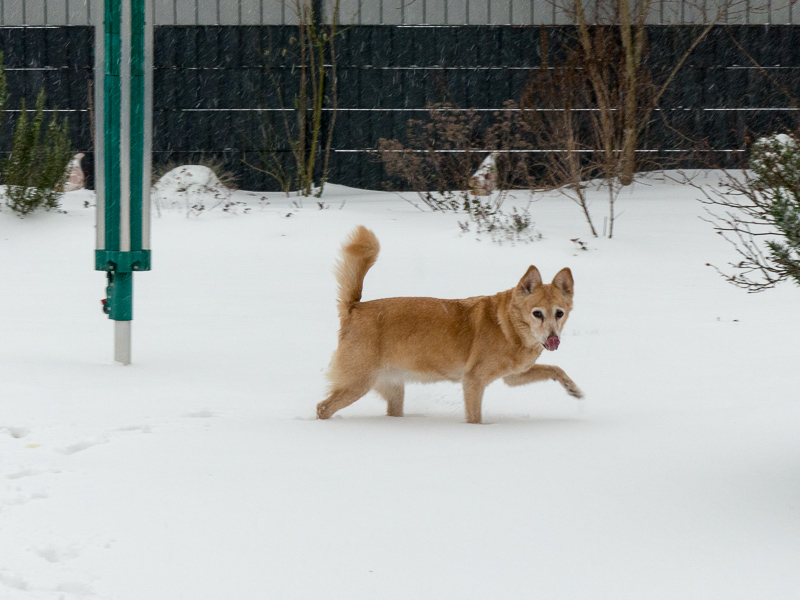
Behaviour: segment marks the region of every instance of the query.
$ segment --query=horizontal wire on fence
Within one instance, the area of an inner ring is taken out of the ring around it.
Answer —
[[[560,68],[549,66],[452,66],[446,65],[412,66],[379,66],[359,64],[355,65],[339,64],[336,69],[343,70],[386,71],[396,71],[400,72],[411,71],[472,71],[476,72],[487,71],[519,71],[538,72],[543,70],[550,71],[558,70]],[[297,69],[298,65],[276,65],[267,67],[257,66],[240,66],[232,67],[204,66],[200,67],[188,66],[183,67],[171,66],[167,67],[159,66],[154,66],[154,71],[229,71],[233,72],[244,71],[254,71],[285,70],[292,71]],[[789,66],[773,65],[769,66],[721,65],[698,67],[689,64],[689,67],[702,68],[711,71],[759,71],[800,70],[800,66]],[[36,70],[63,69],[68,67],[16,67],[5,70]],[[577,72],[583,71],[583,67],[576,67]],[[333,65],[324,65],[325,69],[330,69]]]
[[[58,114],[65,113],[87,113],[91,112],[87,109],[46,109],[42,109],[42,113],[54,113]],[[19,113],[24,112],[20,109],[5,109],[5,113]],[[25,113],[32,113],[36,112],[36,108],[25,109]]]
[[[479,149],[471,148],[467,150],[444,149],[438,150],[419,150],[413,149],[391,150],[359,149],[336,149],[331,151],[340,153],[399,154],[458,154],[471,153],[480,154],[484,153],[505,154],[561,154],[565,153],[594,154],[602,153],[604,150],[596,150],[584,149],[574,150],[552,149],[527,149],[521,150],[499,149]],[[636,153],[666,154],[671,153],[685,154],[718,153],[742,153],[748,151],[743,149],[698,150],[690,149],[636,149]],[[621,154],[622,150],[614,150],[614,154]]]
[[[502,107],[496,108],[448,108],[444,109],[414,108],[321,108],[321,112],[377,112],[381,113],[390,112],[424,113],[437,112],[551,112],[559,113],[567,109],[547,108],[524,109],[516,108],[510,109]],[[757,107],[735,108],[719,107],[715,108],[689,107],[678,107],[674,108],[656,108],[653,112],[692,112],[696,111],[707,112],[796,112],[800,111],[800,107]],[[295,108],[156,108],[156,112],[296,112]],[[599,108],[577,108],[568,110],[572,112],[600,112]],[[622,109],[610,108],[608,112],[615,112]],[[314,108],[308,108],[307,112],[312,112]]]

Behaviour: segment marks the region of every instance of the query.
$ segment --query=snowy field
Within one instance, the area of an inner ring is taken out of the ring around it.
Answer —
[[[798,357],[800,289],[789,285],[755,296],[728,285],[707,265],[736,259],[731,248],[702,220],[697,190],[654,179],[621,195],[615,240],[591,240],[577,206],[555,195],[531,205],[541,241],[502,246],[460,231],[461,215],[424,213],[397,195],[328,187],[322,210],[313,199],[298,207],[279,195],[237,193],[238,215],[216,209],[188,219],[181,210],[167,210],[153,221],[153,272],[135,274],[133,366],[121,367],[112,361],[112,324],[101,311],[105,274],[93,271],[94,223],[93,194],[83,191],[65,195],[65,214],[47,213],[21,220],[0,210],[0,596],[3,600],[530,599],[686,600],[791,599],[800,597],[800,407]],[[575,306],[558,351],[541,359],[564,368],[587,395],[577,402],[553,382],[511,389],[495,382],[485,393],[483,426],[465,425],[459,385],[408,386],[405,419],[388,418],[382,400],[371,394],[326,422],[315,420],[315,404],[324,397],[324,370],[336,344],[337,322],[332,267],[342,239],[358,223],[375,230],[383,253],[366,278],[364,299],[410,294],[454,298],[493,293],[514,286],[531,263],[549,280],[561,267],[570,266],[576,281]],[[598,198],[593,208],[601,224],[605,206]],[[578,250],[574,237],[589,243],[589,251]]]

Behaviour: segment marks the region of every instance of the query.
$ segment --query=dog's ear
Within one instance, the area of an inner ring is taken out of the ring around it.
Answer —
[[[518,284],[518,288],[522,294],[530,294],[537,286],[541,285],[542,281],[541,275],[539,271],[535,266],[531,265]]]
[[[571,297],[574,292],[574,281],[571,272],[569,268],[564,268],[557,273],[553,280],[552,284],[566,295]]]

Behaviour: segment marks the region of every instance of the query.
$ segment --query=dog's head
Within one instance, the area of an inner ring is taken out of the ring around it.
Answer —
[[[572,308],[574,282],[570,269],[565,268],[558,272],[550,284],[543,283],[539,270],[531,265],[513,292],[513,304],[517,311],[517,331],[530,346],[535,347],[539,344],[547,350],[553,351],[558,348],[562,329]]]

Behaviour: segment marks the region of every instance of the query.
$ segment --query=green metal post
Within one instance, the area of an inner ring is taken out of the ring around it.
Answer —
[[[149,225],[149,206],[152,97],[152,24],[148,20],[152,14],[151,0],[103,0],[95,31],[96,49],[95,78],[99,82],[96,86],[96,138],[97,249],[95,255],[95,269],[106,271],[108,278],[107,297],[103,311],[115,322],[115,359],[126,364],[130,362],[130,322],[132,318],[133,272],[150,270]]]

